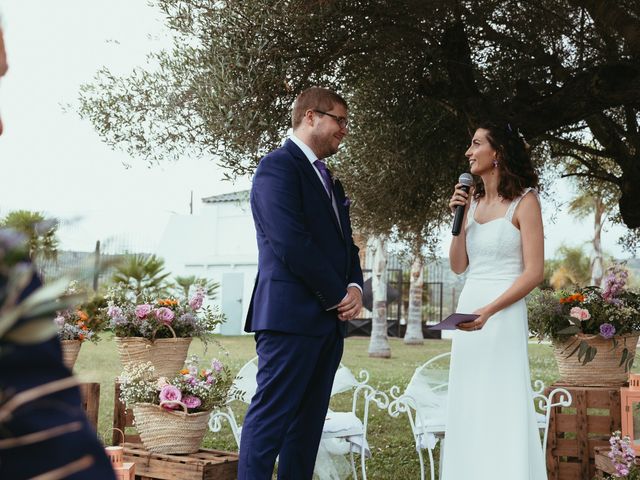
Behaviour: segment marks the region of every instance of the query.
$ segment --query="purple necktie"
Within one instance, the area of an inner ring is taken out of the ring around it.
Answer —
[[[328,193],[331,198],[332,195],[332,183],[330,174],[327,168],[325,163],[321,160],[317,160],[313,163],[320,173]]]

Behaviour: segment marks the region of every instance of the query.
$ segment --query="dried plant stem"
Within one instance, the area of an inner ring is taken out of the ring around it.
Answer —
[[[6,421],[11,416],[12,412],[22,405],[41,397],[63,390],[73,387],[78,385],[78,381],[74,376],[47,383],[21,392],[15,395],[0,408],[0,422]]]
[[[32,478],[32,480],[62,480],[73,474],[86,469],[93,465],[95,459],[90,455],[85,455],[79,459],[59,468],[55,469]]]
[[[83,425],[81,421],[78,421],[58,426],[45,430],[9,439],[0,440],[0,450],[19,447],[47,440],[64,434],[81,430]]]

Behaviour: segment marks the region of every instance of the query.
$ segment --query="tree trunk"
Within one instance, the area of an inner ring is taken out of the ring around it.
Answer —
[[[593,257],[591,263],[591,285],[600,286],[603,278],[603,256],[601,242],[602,220],[605,208],[601,198],[595,196],[594,201],[594,218]]]
[[[415,258],[411,268],[410,277],[409,304],[407,326],[404,338],[404,343],[411,345],[424,345],[424,339],[422,329],[422,301],[424,278],[423,272],[424,266],[422,257],[418,254]]]
[[[368,352],[370,357],[375,357],[390,358],[391,354],[387,333],[387,244],[386,239],[382,236],[376,236],[373,241],[374,258],[373,262],[372,283],[373,308],[372,315],[372,326],[369,349]]]

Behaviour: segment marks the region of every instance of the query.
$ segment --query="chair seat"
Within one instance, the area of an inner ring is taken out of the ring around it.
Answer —
[[[338,412],[328,411],[326,416],[322,434],[322,438],[333,438],[355,436],[364,434],[364,427],[362,422],[353,412]]]

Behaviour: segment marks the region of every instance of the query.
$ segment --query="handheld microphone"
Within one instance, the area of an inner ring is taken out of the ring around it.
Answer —
[[[457,236],[460,234],[461,229],[464,216],[465,205],[458,205],[456,207],[452,230],[452,235]],[[459,176],[458,183],[464,185],[460,188],[468,194],[473,183],[473,176],[468,173],[464,173]]]

